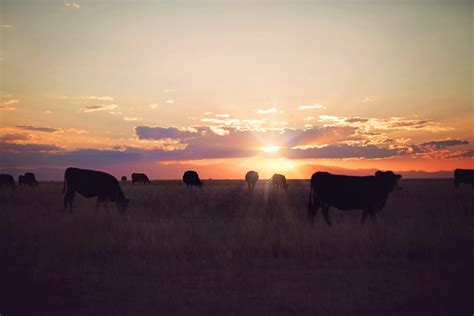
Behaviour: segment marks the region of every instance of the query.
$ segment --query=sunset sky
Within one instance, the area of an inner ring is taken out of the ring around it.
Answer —
[[[474,168],[473,2],[469,1],[162,1],[52,1],[0,0],[0,169],[63,168],[69,166],[106,170],[117,176],[135,171],[147,172],[155,179],[179,178],[185,169],[196,169],[205,178],[241,178],[247,169],[256,169],[265,178],[278,171],[292,178],[307,178],[322,165],[349,169],[450,170],[457,167]]]

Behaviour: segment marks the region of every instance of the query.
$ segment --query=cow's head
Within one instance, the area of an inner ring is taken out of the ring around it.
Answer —
[[[398,186],[398,181],[403,177],[399,174],[395,174],[394,172],[390,171],[383,172],[378,170],[375,174],[376,179],[378,179],[391,193],[396,187],[397,191],[403,189]]]

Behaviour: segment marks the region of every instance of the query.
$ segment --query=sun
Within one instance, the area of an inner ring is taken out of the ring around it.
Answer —
[[[259,150],[260,150],[266,153],[271,153],[269,154],[275,153],[279,151],[281,147],[272,145],[268,146],[265,146],[260,148]]]

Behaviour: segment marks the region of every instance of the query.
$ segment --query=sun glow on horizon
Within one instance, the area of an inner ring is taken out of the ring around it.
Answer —
[[[278,146],[271,145],[269,146],[265,146],[258,149],[266,153],[272,154],[277,152],[282,148]]]

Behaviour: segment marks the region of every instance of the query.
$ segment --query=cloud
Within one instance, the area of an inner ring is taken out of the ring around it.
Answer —
[[[462,152],[457,153],[444,157],[449,159],[456,158],[470,158],[474,157],[474,151],[473,149],[469,149],[469,150]]]
[[[74,2],[69,2],[65,1],[64,3],[65,7],[71,8],[74,9],[79,9],[80,7],[80,5],[78,3]]]
[[[222,118],[228,118],[231,116],[228,114],[216,114],[215,117]]]
[[[423,143],[419,146],[428,147],[430,147],[434,149],[441,149],[447,147],[463,145],[468,145],[470,142],[466,140],[461,140],[456,139],[452,140],[434,141]]]
[[[91,100],[110,101],[114,101],[116,100],[112,97],[108,96],[85,96],[81,97],[84,99]]]
[[[277,111],[277,109],[275,108],[270,108],[268,109],[258,109],[257,112],[259,114],[265,114],[276,113]]]
[[[155,103],[156,104],[149,104],[148,106],[149,108],[155,110],[153,109],[157,109],[160,105]]]
[[[339,145],[329,145],[318,148],[298,149],[300,148],[291,149],[287,150],[285,156],[288,158],[298,159],[319,158],[363,158],[368,159],[385,158],[402,155],[405,153],[395,149],[383,148],[372,145],[362,146],[341,144]]]
[[[2,104],[5,105],[10,105],[15,104],[20,102],[20,100],[14,99],[10,100],[6,100],[2,101]]]
[[[23,140],[27,140],[31,139],[31,136],[27,134],[21,133],[7,133],[1,136],[0,137],[0,141],[10,142],[11,141]]]
[[[106,105],[96,105],[86,106],[80,109],[87,113],[93,112],[116,109],[118,106],[115,104],[108,104]]]
[[[317,109],[321,109],[326,108],[321,105],[317,104],[313,105],[303,105],[299,106],[299,110],[306,110]]]
[[[167,128],[157,127],[139,126],[135,128],[135,132],[139,139],[144,140],[150,140],[173,139],[181,139],[190,137],[195,136],[198,132],[182,131],[175,127],[169,127]]]
[[[137,121],[141,120],[141,118],[135,117],[123,117],[123,120],[128,121]]]
[[[20,144],[2,141],[0,144],[0,153],[5,154],[10,154],[19,153],[24,154],[41,153],[53,151],[60,150],[61,148],[55,145],[43,144]]]
[[[367,102],[371,102],[375,101],[376,97],[374,96],[369,96],[365,97],[362,101],[362,102],[367,103]]]
[[[7,29],[13,29],[14,27],[13,25],[7,24],[2,24],[1,26],[0,24],[0,28]]]
[[[167,102],[166,103],[170,104],[174,104],[175,102],[175,100],[169,99],[165,101]]]
[[[349,118],[345,119],[345,122],[350,123],[364,123],[368,121],[369,119],[357,117],[352,117],[354,118]]]
[[[45,110],[44,113],[47,114],[51,114],[54,113],[50,110]]]
[[[47,127],[39,127],[31,126],[19,125],[21,126],[16,126],[18,129],[23,130],[35,131],[42,132],[51,133],[58,132],[59,130],[59,129]]]
[[[15,110],[15,108],[13,107],[8,106],[4,105],[0,105],[0,110],[8,111]]]

